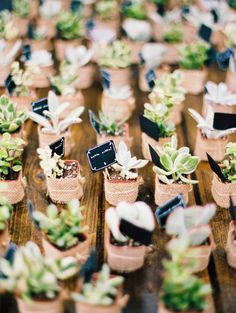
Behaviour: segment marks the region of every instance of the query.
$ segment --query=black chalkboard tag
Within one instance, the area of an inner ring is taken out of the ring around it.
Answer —
[[[33,112],[38,114],[42,116],[44,116],[44,113],[42,113],[46,110],[47,112],[49,109],[48,102],[48,98],[44,98],[40,99],[31,103]]]
[[[33,214],[35,211],[34,205],[33,204],[31,200],[27,200],[27,205],[28,211],[30,218],[32,221],[35,227],[39,230],[40,228],[38,224],[36,222],[33,216]]]
[[[111,139],[110,141],[109,141],[105,143],[94,147],[90,149],[86,152],[88,160],[90,167],[93,172],[97,172],[106,168],[112,164],[116,163],[116,151],[114,143]]]
[[[165,6],[162,4],[157,4],[157,12],[160,16],[164,16],[165,14]]]
[[[140,123],[141,131],[148,135],[150,137],[156,140],[158,140],[159,136],[159,129],[158,125],[142,115],[140,115],[139,120],[140,118]]]
[[[232,197],[230,194],[230,205],[229,209],[231,218],[232,221],[236,222],[236,207],[233,202]]]
[[[102,83],[103,89],[109,89],[110,87],[110,75],[107,71],[103,70],[101,70],[102,79]]]
[[[34,25],[31,23],[29,23],[28,26],[27,35],[29,39],[33,39],[34,37]]]
[[[212,46],[208,49],[207,54],[207,60],[203,63],[207,66],[210,66],[212,63],[216,61],[216,55],[217,53],[215,49]]]
[[[141,52],[137,55],[139,55],[140,64],[142,65],[145,64],[145,59],[143,57]]]
[[[14,260],[14,257],[17,250],[18,249],[16,244],[12,242],[10,242],[9,246],[6,252],[5,253],[3,258],[5,259],[12,264]]]
[[[80,9],[81,5],[81,1],[79,0],[71,0],[71,6],[70,4],[71,10],[72,12],[76,12]]]
[[[64,157],[65,151],[65,138],[63,137],[53,143],[49,145],[49,146],[52,151],[52,157],[55,154],[60,155],[58,156]]]
[[[31,46],[28,44],[24,44],[22,49],[22,53],[24,57],[25,61],[27,61],[31,59]]]
[[[208,160],[210,166],[212,170],[219,178],[222,182],[226,182],[227,181],[223,174],[221,169],[220,167],[211,156],[207,153],[206,152]]]
[[[216,54],[216,60],[219,66],[222,70],[227,70],[229,66],[230,57],[234,56],[234,50],[232,48],[228,48],[228,49],[222,52]]]
[[[198,36],[202,39],[207,42],[210,42],[210,40],[212,33],[212,29],[206,25],[205,24],[201,24],[198,31]]]
[[[214,23],[218,23],[219,19],[219,16],[217,11],[215,10],[217,9],[212,8],[214,9],[210,9],[212,10],[210,11],[213,17],[213,19]]]
[[[149,149],[152,161],[157,167],[162,168],[163,168],[163,166],[160,161],[160,158],[158,154],[155,150],[151,145],[147,145],[149,146]]]
[[[89,117],[90,123],[93,128],[96,132],[98,134],[100,134],[100,126],[99,122],[98,122],[96,117],[94,113],[90,110],[88,111],[89,113]]]
[[[164,228],[166,224],[167,219],[170,213],[179,207],[185,208],[186,207],[186,203],[185,202],[182,194],[178,194],[178,195],[168,201],[156,209],[155,214],[157,220],[161,228]]]
[[[16,87],[16,85],[12,78],[12,76],[13,75],[9,74],[5,81],[5,86],[10,96],[11,95],[13,94]]]
[[[190,9],[188,5],[184,5],[181,7],[181,11],[182,15],[185,15],[189,13],[190,11]]]
[[[236,126],[236,114],[224,113],[216,112],[214,115],[213,125],[214,129],[221,130],[226,130],[231,128],[235,128]]]
[[[86,261],[83,265],[80,270],[79,276],[82,278],[84,283],[88,283],[91,279],[93,274],[97,272],[98,272],[98,260],[97,251],[94,249],[93,249],[90,254],[90,255]]]
[[[119,227],[121,232],[122,233],[126,235],[130,238],[131,238],[135,241],[143,244],[147,246],[150,244],[152,235],[152,232],[149,231],[145,229],[139,227],[135,225],[124,219],[121,219]]]
[[[153,89],[155,85],[156,75],[154,70],[153,69],[149,69],[145,75],[145,78],[148,85],[151,91]]]
[[[95,25],[95,24],[93,20],[93,18],[92,20],[91,18],[87,20],[86,23],[86,27],[87,31],[92,31],[94,29]]]

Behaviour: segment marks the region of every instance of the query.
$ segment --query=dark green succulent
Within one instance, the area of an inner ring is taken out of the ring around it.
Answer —
[[[209,48],[210,48],[208,44],[199,42],[200,43],[196,43],[186,44],[180,47],[179,51],[180,53],[180,60],[179,64],[181,68],[189,70],[197,70],[202,68],[204,64],[204,63],[208,58],[208,52]]]
[[[67,40],[79,39],[83,37],[85,34],[85,30],[83,21],[80,15],[80,14],[68,11],[66,12],[62,12],[59,17],[59,19],[56,25],[57,30],[60,37],[61,38]]]

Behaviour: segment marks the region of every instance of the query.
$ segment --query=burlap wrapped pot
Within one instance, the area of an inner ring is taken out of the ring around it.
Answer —
[[[229,225],[229,227],[227,239],[227,243],[225,249],[226,251],[227,261],[230,266],[236,269],[236,248],[235,231],[236,227],[234,221],[231,221]]]
[[[188,193],[193,190],[192,189],[192,185],[189,184],[179,183],[170,184],[170,185],[162,183],[158,178],[158,175],[156,175],[155,182],[155,204],[159,206],[163,204],[180,193],[182,193],[185,202],[187,205],[189,198]]]
[[[157,313],[176,313],[176,311],[171,310],[165,307],[165,305],[161,302],[159,300]],[[207,306],[205,309],[200,312],[203,313],[213,313],[212,309],[213,308],[209,307],[209,310]],[[187,310],[189,311],[184,311],[184,313],[197,313],[200,311],[193,310],[195,311],[191,310]],[[181,313],[180,311],[179,313]]]
[[[233,114],[231,113],[236,113],[236,102],[235,105],[222,105],[208,100],[204,97],[203,103],[202,114],[205,118],[206,117],[208,108],[210,107],[213,111],[214,112],[226,113]]]
[[[188,70],[180,69],[179,71],[181,72],[182,76],[182,85],[186,90],[188,94],[198,95],[199,94],[204,91],[204,87],[207,77],[207,73],[206,69],[198,70]]]
[[[232,198],[233,203],[236,203],[236,183],[225,183],[221,182],[221,181],[215,173],[213,175],[212,187],[211,188],[213,198],[217,205],[224,208],[228,208],[230,204],[230,195]]]
[[[210,154],[214,160],[218,162],[223,160],[225,155],[226,146],[228,142],[228,138],[227,136],[222,138],[216,139],[210,139],[203,137],[203,136],[200,129],[197,129],[197,134],[195,146],[194,155],[198,156],[202,161],[208,161],[207,155],[206,153]]]
[[[147,83],[145,76],[148,71],[148,70],[145,66],[141,65],[140,67],[139,65],[139,89],[144,92],[149,92],[150,90],[150,89]],[[170,67],[168,66],[166,66],[162,68],[156,68],[155,71],[156,77],[160,78],[162,75],[168,73],[170,71]]]
[[[70,40],[56,39],[54,43],[56,59],[59,61],[63,61],[65,58],[65,54],[66,50],[70,47],[70,48],[74,48],[81,44],[81,40],[76,40],[78,39],[72,40]]]
[[[73,178],[52,178],[48,177],[46,178],[48,194],[52,201],[56,203],[67,203],[73,199],[80,199],[83,195],[83,189],[84,179],[81,177],[80,172],[80,166],[79,168],[77,177]],[[66,160],[65,162],[67,163],[78,162],[73,160]]]
[[[8,201],[10,204],[14,204],[18,203],[22,201],[24,197],[24,193],[25,183],[22,177],[22,172],[20,171],[18,175],[18,178],[14,180],[4,180],[0,183],[4,185],[4,189],[2,190],[0,190],[0,195],[6,197]]]
[[[17,106],[17,110],[20,111],[24,111],[31,110],[31,103],[37,99],[37,97],[36,92],[32,88],[30,96],[14,96],[14,95],[9,97],[11,101],[15,103]]]
[[[125,68],[116,69],[108,68],[104,68],[104,69],[110,76],[110,86],[113,87],[117,88],[122,87],[127,85],[131,85],[131,72],[130,67]]]
[[[144,159],[151,160],[152,160],[151,157],[149,147],[150,144],[154,149],[157,147],[162,148],[164,144],[169,142],[171,141],[171,137],[160,138],[157,140],[154,139],[147,135],[146,133],[142,132],[141,137],[142,135],[142,152]]]
[[[145,255],[147,251],[147,247],[143,245],[139,246],[116,246],[111,244],[110,239],[110,232],[107,228],[106,235],[106,240],[107,260],[108,264],[113,271],[121,272],[123,273],[127,273],[135,271],[141,268],[144,264]]]
[[[59,95],[57,96],[60,103],[69,102],[70,104],[63,112],[61,115],[61,117],[67,116],[69,114],[76,109],[81,106],[84,106],[84,98],[83,94],[79,91],[77,91],[76,94],[72,94],[64,96],[63,95]]]
[[[26,302],[22,299],[18,297],[16,299],[18,307],[20,313],[31,313],[35,312],[40,313],[63,313],[64,311],[63,301],[62,297],[58,296],[55,300],[35,300],[32,302]]]
[[[0,232],[0,258],[2,258],[5,254],[9,245],[10,241],[10,235],[8,229],[8,225],[9,224],[5,223],[5,227],[3,231]]]
[[[233,71],[227,70],[225,82],[229,90],[233,93],[235,93],[236,91],[236,73],[231,72]]]
[[[42,131],[42,127],[38,125],[39,148],[43,148],[48,145],[49,145],[62,138],[63,136],[65,139],[64,145],[65,147],[65,156],[68,156],[71,152],[72,149],[74,145],[72,138],[72,135],[70,130],[67,130],[66,132],[59,134],[55,134],[43,133]]]
[[[78,70],[77,72],[79,80],[78,81],[78,88],[81,89],[86,89],[91,87],[93,83],[95,73],[95,69],[93,64],[91,63],[88,64],[82,67],[78,68]]]

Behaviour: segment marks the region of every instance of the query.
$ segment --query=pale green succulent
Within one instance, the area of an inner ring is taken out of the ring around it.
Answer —
[[[0,10],[0,37],[1,39],[10,40],[14,40],[18,37],[19,33],[18,29],[13,19],[13,17],[10,12],[6,10],[2,10],[1,12]]]
[[[83,37],[85,34],[85,28],[83,20],[80,15],[80,14],[68,11],[66,11],[61,13],[57,22],[56,27],[59,34],[60,38],[67,40],[79,39]]]
[[[12,133],[16,132],[23,124],[26,121],[27,117],[26,113],[22,111],[18,112],[17,111],[17,107],[6,95],[2,95],[0,98],[0,133],[6,133],[4,132]]]
[[[101,305],[102,306],[109,306],[113,304],[115,300],[118,293],[118,290],[124,282],[124,278],[121,276],[116,276],[110,277],[110,270],[107,264],[104,264],[101,271],[99,272],[96,280],[84,284],[80,293],[72,293],[72,297],[74,301],[80,302],[88,304],[95,306]]]
[[[103,49],[100,56],[99,61],[100,66],[107,68],[112,68],[116,69],[121,68],[127,68],[130,64],[131,66],[131,49],[122,41],[116,40],[110,45]]]
[[[157,173],[159,180],[166,184],[180,183],[189,184],[195,184],[199,182],[195,180],[191,180],[188,176],[196,170],[198,163],[199,165],[200,159],[196,156],[191,156],[189,147],[183,147],[177,150],[177,140],[176,136],[172,136],[171,141],[165,144],[160,154],[160,161],[163,167],[164,168],[156,167],[156,165],[153,169],[155,173]]]
[[[116,13],[118,9],[117,2],[114,0],[102,0],[97,3],[96,2],[95,10],[98,15],[101,19],[107,21],[105,20],[110,20],[114,17],[114,13]]]
[[[171,23],[168,27],[166,31],[164,32],[164,36],[163,38],[165,42],[174,43],[178,43],[182,41],[183,39],[183,30],[181,26],[181,24],[175,23]]]
[[[12,3],[13,12],[18,16],[22,18],[25,18],[29,16],[31,8],[30,3],[34,0],[13,0]]]
[[[33,81],[33,70],[31,67],[27,67],[25,70],[21,68],[20,67],[20,63],[16,61],[12,63],[10,73],[14,82],[16,86],[15,90],[14,91],[17,97],[18,96],[29,96],[31,91],[30,90],[31,85],[32,87]]]
[[[204,65],[205,61],[207,61],[208,57],[208,51],[210,47],[209,44],[202,42],[195,42],[197,43],[185,44],[183,45],[179,48],[180,58],[179,64],[181,69],[182,68],[188,70],[196,70],[201,69]]]
[[[231,142],[227,144],[226,149],[225,158],[223,162],[224,166],[223,171],[223,173],[227,180],[232,183],[236,183],[236,143],[233,143]]]
[[[11,204],[9,204],[7,200],[4,196],[0,196],[0,233],[4,230],[6,226],[6,222],[10,220],[12,211],[13,208]],[[4,188],[4,184],[3,187],[0,183],[0,190],[3,190]]]
[[[81,225],[84,219],[82,212],[85,207],[80,207],[80,202],[76,199],[75,199],[68,203],[67,208],[59,211],[56,206],[52,204],[47,207],[46,215],[38,211],[34,212],[33,216],[35,221],[51,243],[57,247],[63,250],[69,249],[79,243],[80,239],[80,236],[85,234],[88,230],[88,226]]]

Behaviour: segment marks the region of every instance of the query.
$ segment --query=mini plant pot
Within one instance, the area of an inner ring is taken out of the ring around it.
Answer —
[[[44,148],[44,147],[49,145],[55,142],[63,137],[65,138],[65,156],[68,156],[71,152],[72,149],[74,145],[72,139],[71,131],[69,130],[63,133],[59,134],[53,134],[43,133],[42,131],[42,127],[38,125],[39,146],[40,148]]]
[[[83,185],[84,181],[80,174],[80,166],[79,168],[77,177],[73,178],[53,178],[47,177],[46,179],[48,194],[52,201],[56,203],[67,203],[73,199],[80,199],[83,195]],[[77,162],[78,163],[77,161],[69,160],[65,160],[66,164]]]
[[[144,66],[140,66],[139,69],[139,89],[144,92],[150,92],[150,89],[147,83],[145,76],[148,71],[148,69]],[[167,66],[166,66],[162,68],[156,68],[155,71],[156,77],[161,78],[162,75],[170,72],[170,68]]]
[[[63,112],[64,115],[66,116],[70,113],[76,109],[81,106],[84,106],[84,98],[83,94],[79,91],[77,91],[76,94],[72,94],[63,96],[64,95],[59,95],[57,96],[60,103],[67,102],[71,103],[70,104]]]
[[[91,63],[88,64],[82,67],[78,68],[78,72],[77,70],[79,80],[78,83],[78,88],[81,89],[86,89],[91,87],[92,86],[95,74],[95,69],[93,64]]]
[[[37,24],[38,28],[42,28],[47,30],[47,37],[51,39],[56,37],[57,32],[55,27],[57,18],[53,17],[51,18],[42,18],[38,19]]]
[[[25,184],[22,177],[22,172],[19,172],[17,179],[13,180],[4,180],[0,182],[4,185],[4,190],[2,190],[0,191],[0,195],[6,197],[8,201],[10,204],[14,204],[18,203],[22,201],[24,197],[24,192]]]
[[[42,240],[45,255],[48,256],[52,257],[55,259],[62,259],[62,258],[71,256],[80,258],[85,261],[87,258],[89,254],[90,246],[90,241],[88,236],[84,235],[84,241],[80,242],[75,246],[65,250],[62,250],[58,248],[47,240],[45,235]]]
[[[129,48],[131,49],[131,58],[132,64],[139,64],[140,62],[140,54],[142,50],[142,49],[146,42],[140,41],[135,41],[127,39],[128,40],[124,40]]]
[[[97,145],[103,144],[104,143],[110,140],[113,140],[116,147],[118,148],[120,142],[123,141],[127,146],[129,148],[131,147],[133,139],[132,137],[129,137],[129,126],[126,122],[124,125],[124,130],[122,135],[116,136],[112,136],[108,135],[108,136],[97,134]]]
[[[126,68],[118,69],[103,68],[110,76],[110,86],[113,87],[117,88],[122,87],[127,85],[131,85],[131,71],[129,67]]]
[[[155,184],[155,204],[159,206],[163,204],[180,193],[182,194],[185,202],[187,204],[189,199],[189,195],[188,195],[192,190],[192,185],[189,184],[179,183],[170,184],[170,185],[162,183],[158,178],[158,175],[156,175]]]
[[[38,40],[28,39],[25,40],[25,43],[30,45],[31,47],[31,49],[34,53],[34,51],[43,50],[51,51],[53,48],[52,44],[50,40],[50,39],[45,38],[47,39]]]
[[[65,53],[68,48],[74,48],[81,44],[81,40],[77,39],[73,40],[69,40],[57,39],[54,43],[55,50],[55,54],[58,61],[61,61],[65,59]]]
[[[9,97],[13,103],[14,102],[17,106],[17,110],[22,111],[30,111],[31,109],[31,103],[37,99],[37,97],[36,92],[32,88],[30,96],[14,96],[14,95]]]
[[[18,30],[18,33],[21,38],[23,38],[27,36],[29,21],[29,19],[27,18],[21,18],[17,16],[14,16],[14,21],[16,26]]]
[[[158,309],[157,313],[176,313],[176,311],[171,310],[165,307],[165,305],[163,303],[159,302],[158,305]],[[180,313],[197,313],[200,311],[196,311],[191,310],[187,311],[177,311]],[[204,313],[209,313],[211,312],[207,309],[209,308],[207,308],[199,312]]]
[[[18,297],[16,299],[19,311],[21,312],[19,313],[31,313],[35,312],[40,313],[64,313],[63,300],[59,295],[55,300],[38,300],[34,301],[31,303],[26,302],[22,299]]]
[[[112,205],[116,206],[122,201],[130,202],[131,203],[135,202],[138,196],[139,189],[139,185],[143,182],[139,176],[137,179],[131,180],[109,180],[104,173],[104,183],[105,195],[106,201]]]
[[[197,134],[195,146],[194,155],[198,156],[202,161],[208,161],[207,155],[206,152],[210,154],[213,158],[215,161],[219,162],[223,160],[225,155],[226,146],[228,142],[228,138],[227,136],[222,138],[216,139],[209,139],[203,136],[200,129],[197,129]]]
[[[157,146],[160,148],[162,148],[164,144],[169,142],[171,141],[171,137],[168,137],[160,138],[157,140],[154,139],[147,135],[146,133],[142,132],[141,137],[142,135],[142,152],[144,159],[151,160],[149,161],[153,160],[151,158],[149,147],[150,144],[153,148],[156,148]]]
[[[110,232],[108,229],[106,232],[106,239],[107,261],[110,268],[114,271],[120,272],[123,273],[127,273],[135,271],[143,267],[144,263],[145,255],[147,251],[147,247],[143,245],[139,246],[116,246],[111,244],[110,239]]]
[[[5,254],[10,242],[10,235],[8,229],[8,225],[6,222],[4,230],[1,232],[0,233],[0,258],[2,258]]]
[[[231,183],[227,182],[225,183],[221,182],[221,181],[215,173],[213,175],[212,187],[211,189],[213,198],[217,205],[224,208],[228,208],[230,204],[230,195],[232,198],[233,203],[236,203],[236,183]]]
[[[179,59],[179,55],[178,44],[167,43],[163,43],[166,49],[165,53],[163,57],[163,61],[161,62],[168,64],[173,65],[178,63]]]
[[[216,103],[212,101],[206,100],[204,96],[203,104],[202,113],[204,117],[206,117],[208,108],[210,107],[213,111],[214,112],[227,113],[231,114],[236,113],[236,102],[235,105],[224,105]]]
[[[120,23],[118,16],[116,16],[118,17],[112,20],[104,21],[98,18],[95,19],[95,27],[96,27],[102,31],[105,29],[113,30],[116,36],[118,36],[119,33]]]
[[[49,77],[54,75],[55,71],[53,65],[49,65],[51,66],[40,67],[41,73],[37,74],[34,74],[33,81],[33,87],[36,88],[46,88],[50,86],[50,84]]]
[[[227,239],[227,243],[225,248],[226,252],[227,260],[228,263],[231,267],[236,269],[236,241],[234,237],[235,231],[235,225],[234,221],[231,221],[229,225],[228,235]]]
[[[169,120],[173,122],[175,126],[176,125],[179,125],[182,121],[182,114],[184,106],[183,102],[179,104],[175,104],[171,112],[170,113]]]
[[[231,72],[233,71],[227,70],[226,77],[226,78],[225,82],[229,90],[233,93],[235,93],[236,91],[236,73]]]
[[[180,69],[179,71],[181,72],[182,76],[182,86],[186,89],[187,93],[195,95],[197,95],[204,91],[204,87],[207,77],[207,73],[206,69],[198,70],[188,70]]]

